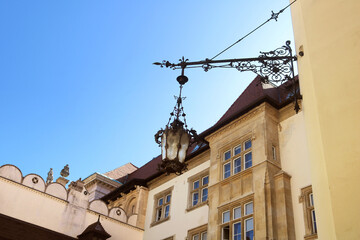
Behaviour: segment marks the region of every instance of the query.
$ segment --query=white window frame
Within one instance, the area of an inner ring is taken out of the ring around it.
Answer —
[[[244,219],[244,240],[246,237],[246,232],[247,234],[246,227],[246,222],[250,220],[252,220],[253,222],[253,228],[250,230],[254,231],[254,219],[253,217],[249,217],[249,218]]]
[[[244,153],[244,170],[252,167],[253,166],[252,162],[253,160],[252,151],[247,151],[249,152]],[[248,155],[251,154],[251,166],[250,167],[246,167],[246,155]]]
[[[225,210],[227,211],[223,211],[222,214],[222,224],[229,223],[231,220],[231,215],[230,210]],[[229,220],[226,222],[224,222],[224,214],[228,212],[229,214]]]
[[[234,159],[233,160],[233,175],[237,174],[237,173],[241,172],[242,168],[242,159],[240,155],[239,157],[238,157]],[[236,167],[235,162],[237,160],[240,159],[240,170],[237,172],[235,172]]]
[[[234,207],[233,210],[233,220],[240,219],[241,219],[243,215],[242,212],[242,206],[237,206],[239,207]],[[241,217],[235,218],[235,211],[236,209],[240,209],[240,216]]]
[[[252,201],[245,203],[244,206],[244,215],[242,216],[247,216],[253,214],[254,210],[254,206]],[[251,203],[252,205],[252,212],[251,213],[247,213],[246,208],[246,206],[250,205]]]

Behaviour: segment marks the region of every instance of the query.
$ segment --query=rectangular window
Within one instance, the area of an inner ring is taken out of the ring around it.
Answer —
[[[314,206],[313,195],[313,193],[310,193],[309,196],[309,202],[310,206]]]
[[[171,199],[171,195],[167,195],[166,198],[166,203],[169,203]]]
[[[187,237],[184,239],[193,240],[207,240],[207,224],[201,226],[199,226],[188,231]]]
[[[231,151],[230,150],[224,153],[224,161],[225,161],[231,158]]]
[[[242,218],[241,217],[241,207],[236,207],[238,208],[234,208],[234,219]]]
[[[199,179],[197,182],[196,180],[193,184],[193,188],[194,190],[199,188],[200,184],[200,183]]]
[[[170,191],[165,191],[167,192],[161,193],[155,196],[155,215],[153,224],[157,222],[160,222],[169,218],[171,202],[171,193],[168,192]]]
[[[312,225],[312,227],[313,233],[317,233],[316,218],[315,214],[315,210],[311,210]]]
[[[202,180],[202,184],[203,186],[208,184],[209,182],[209,176],[205,176],[207,177],[203,177]]]
[[[171,205],[166,205],[165,208],[165,218],[167,218],[169,216],[170,206]]]
[[[246,141],[244,145],[245,145],[245,150],[250,149],[252,146],[251,140],[247,140],[249,141]]]
[[[245,215],[248,215],[253,214],[253,203],[251,202],[246,204],[245,205]]]
[[[276,160],[276,149],[273,145],[272,147],[272,154],[273,160]]]
[[[199,198],[199,194],[200,193],[196,192],[194,194],[193,192],[192,202],[192,206],[195,206],[198,202]]]
[[[245,238],[248,240],[253,240],[254,238],[254,229],[253,218],[250,218],[245,220]]]
[[[230,230],[229,226],[224,226],[222,229],[222,240],[230,240]]]
[[[199,234],[196,234],[195,236],[194,234],[192,240],[201,240],[199,238]]]
[[[225,180],[226,178],[230,177],[231,173],[231,163],[229,162],[230,163],[224,164],[224,176],[223,174]]]
[[[235,174],[241,171],[241,157],[240,157],[236,159],[235,159],[233,164],[234,168],[234,174]]]
[[[253,202],[248,200],[245,202],[239,202],[235,206],[236,202],[228,204],[221,209],[220,208],[218,213],[222,215],[222,222],[220,223],[219,230],[221,230],[221,239],[242,240],[254,240],[254,230],[253,207]],[[244,211],[244,214],[241,212]]]
[[[200,203],[206,202],[208,199],[208,191],[209,177],[208,172],[204,173],[201,173],[196,176],[189,179],[190,186],[189,197],[189,202],[188,207],[189,209],[196,206],[200,206]]]
[[[234,156],[235,156],[241,153],[241,145],[237,146],[234,148]]]
[[[241,222],[238,222],[234,224],[233,227],[233,240],[241,240]]]
[[[245,157],[245,162],[244,166],[245,164],[245,169],[250,168],[248,167],[252,167],[252,152],[249,152],[244,155]]]
[[[238,143],[231,148],[233,150],[228,150],[222,153],[223,157],[221,161],[223,162],[222,169],[222,174],[223,179],[229,178],[231,176],[239,173],[243,170],[252,167],[252,150],[251,152],[252,145],[252,141],[250,140],[246,140],[248,141],[245,141],[240,144]]]
[[[227,211],[223,212],[223,221],[221,222],[226,223],[230,221],[230,211]]]
[[[312,190],[312,186],[311,185],[301,189],[300,202],[302,203],[303,207],[304,218],[305,234],[304,238],[307,239],[315,239],[318,237],[317,236],[316,216],[314,202],[314,198]]]
[[[205,202],[207,200],[208,196],[208,190],[209,189],[206,188],[202,189],[202,202]]]

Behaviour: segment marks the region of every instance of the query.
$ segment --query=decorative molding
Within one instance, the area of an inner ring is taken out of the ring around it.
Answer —
[[[208,142],[211,142],[220,135],[222,135],[226,132],[227,132],[253,117],[259,113],[259,112],[263,112],[265,109],[265,103],[262,103],[260,106],[256,107],[249,112],[243,115],[224,126],[216,131],[205,138]]]

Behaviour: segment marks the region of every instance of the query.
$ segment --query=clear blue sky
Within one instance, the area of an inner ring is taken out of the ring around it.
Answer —
[[[2,0],[0,4],[0,107],[1,111],[0,126],[0,164],[14,164],[22,170],[23,174],[36,173],[45,178],[50,167],[54,169],[54,177],[57,178],[65,163],[70,165],[70,180],[86,177],[94,172],[106,172],[129,162],[139,167],[158,155],[161,150],[154,141],[154,134],[166,124],[175,103],[174,96],[178,94],[178,85],[175,79],[181,72],[155,67],[152,62],[166,59],[175,62],[183,56],[193,61],[212,57],[269,18],[272,10],[276,12],[289,4],[286,0],[178,1],[65,0],[61,1],[37,0]],[[190,69],[185,71],[190,80],[184,87],[183,94],[187,97],[184,104],[188,125],[201,132],[213,125],[222,115],[256,75],[252,73],[241,73],[233,69],[215,69],[206,73],[199,69]],[[276,21],[272,21],[218,58],[257,57],[260,51],[269,51],[284,44],[287,39],[294,41],[289,8]]]

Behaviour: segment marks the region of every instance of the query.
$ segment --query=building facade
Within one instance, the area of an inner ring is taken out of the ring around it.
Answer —
[[[187,158],[188,170],[180,176],[162,174],[156,169],[162,157],[155,158],[128,176],[127,181],[121,187],[102,198],[112,207],[124,207],[128,215],[134,213],[146,219],[139,226],[144,228],[144,240],[161,239],[186,239],[190,240],[219,239],[227,240],[232,239],[317,239],[317,231],[311,179],[303,112],[295,113],[291,95],[288,82],[277,88],[263,84],[258,76],[240,96],[216,124],[199,135],[206,141],[194,144],[189,150]],[[133,202],[134,208],[127,208],[129,199]]]

